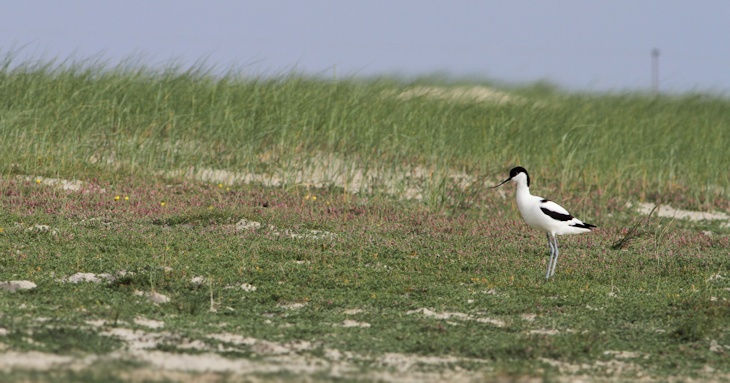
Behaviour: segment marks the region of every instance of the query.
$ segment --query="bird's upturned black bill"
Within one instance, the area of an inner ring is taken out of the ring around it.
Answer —
[[[503,181],[499,184],[495,186],[489,188],[496,188],[511,180],[512,179],[511,177]]]

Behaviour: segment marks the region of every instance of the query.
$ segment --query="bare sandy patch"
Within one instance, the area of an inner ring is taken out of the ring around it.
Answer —
[[[260,228],[262,225],[262,223],[245,219],[240,219],[235,225],[235,230],[237,231],[250,230],[254,230]]]
[[[433,356],[398,353],[387,353],[380,355],[364,354],[343,350],[324,348],[321,353],[311,352],[320,349],[323,345],[303,340],[276,342],[230,333],[217,333],[205,335],[207,339],[222,342],[216,346],[201,340],[191,340],[167,331],[153,332],[123,328],[113,328],[100,334],[118,338],[128,345],[126,349],[108,354],[83,357],[58,355],[36,352],[4,352],[0,361],[0,370],[20,369],[38,371],[69,369],[76,371],[108,365],[112,361],[127,361],[136,363],[119,371],[121,377],[144,377],[149,380],[174,378],[175,381],[188,382],[211,381],[258,381],[257,373],[265,375],[283,373],[299,375],[303,381],[325,376],[336,379],[393,382],[451,382],[462,383],[483,381],[491,376],[490,360],[446,355]],[[646,356],[640,353],[625,351],[608,351],[604,354],[614,359],[580,364],[574,364],[546,358],[539,359],[544,363],[557,369],[561,375],[555,377],[557,381],[595,381],[596,374],[606,374],[599,381],[611,382],[623,381],[622,377],[647,377],[641,367],[625,360]],[[219,355],[220,352],[240,351],[245,350],[253,352],[260,356],[254,359]],[[714,369],[708,368],[699,373],[712,378],[728,378],[727,374],[718,377]],[[160,344],[177,347],[178,352],[166,352],[157,349]],[[542,376],[532,377],[526,376],[515,381],[542,381]],[[437,313],[438,316],[462,318],[458,313]],[[139,317],[134,321],[148,323],[148,319]],[[462,362],[473,367],[466,369],[459,367]],[[714,347],[721,353],[723,347],[715,343]],[[192,353],[179,352],[182,350],[196,350]],[[362,366],[370,366],[365,371]]]
[[[136,330],[118,327],[100,333],[99,335],[115,337],[126,343],[129,349],[133,350],[150,349],[154,349],[165,340],[173,337],[170,332],[148,332],[141,330]]]
[[[30,290],[35,288],[38,286],[34,282],[26,280],[18,280],[14,281],[0,282],[0,290],[4,290],[10,292],[15,292],[19,290]]]
[[[249,337],[245,337],[237,334],[227,333],[220,333],[216,334],[209,334],[205,337],[214,339],[237,346],[246,346],[253,352],[260,355],[275,355],[295,353],[310,350],[314,348],[313,344],[309,341],[297,340],[284,343],[280,343]]]
[[[355,320],[350,320],[348,319],[339,324],[340,327],[348,328],[353,327],[367,328],[372,327],[370,323],[354,321]]]
[[[673,208],[669,205],[660,205],[654,212],[657,216],[662,217],[682,219],[688,219],[692,221],[711,220],[730,220],[730,215],[723,212],[707,212],[693,211]],[[652,203],[639,203],[637,206],[637,211],[641,214],[648,215],[656,205]]]
[[[138,316],[134,319],[134,323],[141,326],[147,327],[152,329],[156,329],[164,327],[164,322],[153,320]]]
[[[147,292],[136,290],[133,295],[141,296],[145,297],[149,301],[155,304],[161,304],[170,302],[170,298],[165,295],[159,293],[155,291]]]
[[[68,365],[75,361],[74,357],[70,356],[64,356],[46,353],[32,351],[30,352],[20,352],[8,351],[2,353],[2,357],[0,357],[0,370],[9,370],[18,368],[22,369],[37,370],[46,370],[63,365]]]
[[[422,166],[388,166],[368,167],[358,158],[347,158],[333,154],[323,153],[308,153],[306,157],[290,159],[284,164],[277,159],[261,159],[261,163],[267,165],[267,173],[235,172],[222,169],[196,168],[179,169],[162,173],[165,177],[191,179],[225,185],[241,184],[260,184],[266,186],[280,187],[285,185],[300,187],[306,189],[334,186],[343,188],[347,193],[383,193],[405,199],[422,200],[424,187],[437,176],[444,176],[459,188],[465,189],[478,180],[476,178],[454,169],[430,168]],[[255,222],[240,225],[248,229],[259,227]]]
[[[286,237],[294,239],[300,239],[304,238],[315,239],[320,239],[336,237],[336,234],[321,230],[312,230],[306,229],[297,231],[289,229],[280,229],[273,225],[265,225],[260,222],[253,221],[243,218],[233,225],[228,225],[226,226],[231,227],[236,231],[253,231],[261,229],[266,230],[271,234],[277,236]]]
[[[84,182],[76,180],[70,180],[54,178],[50,178],[39,176],[18,176],[17,178],[21,180],[33,182],[42,185],[57,187],[69,191],[80,191],[83,187],[85,185]]]
[[[289,310],[297,310],[302,308],[306,306],[306,304],[304,303],[281,303],[283,304],[278,304],[277,307],[283,308]]]
[[[553,329],[536,329],[534,330],[530,330],[528,333],[532,335],[557,335],[560,333],[559,330]]]
[[[633,363],[620,360],[596,361],[592,363],[575,364],[546,358],[540,358],[540,361],[556,368],[563,374],[575,376],[581,374],[588,374],[596,372],[599,372],[610,375],[618,375],[616,376],[627,374],[632,375],[641,373],[641,368],[637,365]]]
[[[364,310],[359,308],[355,308],[351,309],[347,309],[343,311],[343,314],[348,315],[354,315],[359,314],[364,312]]]
[[[529,101],[523,97],[508,93],[484,86],[464,86],[448,87],[426,86],[416,86],[396,94],[396,97],[402,99],[410,99],[420,97],[425,97],[433,99],[466,102],[473,102],[488,103],[500,105],[513,104],[525,104]]]
[[[481,317],[473,315],[463,313],[451,312],[435,312],[427,308],[423,308],[406,312],[407,315],[417,314],[418,313],[422,314],[427,317],[430,317],[436,319],[448,320],[449,319],[457,319],[465,321],[473,321],[490,324],[499,327],[505,327],[506,323],[502,320],[485,317]]]
[[[227,333],[221,333],[217,334],[209,334],[205,336],[208,338],[215,339],[220,341],[237,345],[243,345],[250,346],[254,345],[257,341],[257,339],[250,337],[245,337],[237,334]]]
[[[86,282],[93,283],[100,283],[104,281],[113,281],[117,278],[112,275],[107,273],[103,273],[98,275],[94,273],[83,273],[79,272],[68,277],[60,279],[59,282],[78,283]]]
[[[535,314],[529,313],[525,313],[520,315],[521,319],[528,322],[532,322],[536,319],[537,315]]]
[[[630,359],[642,357],[648,357],[648,355],[642,353],[631,351],[624,351],[608,350],[603,352],[604,356],[605,355],[611,356],[618,359]]]
[[[730,350],[730,345],[721,345],[717,340],[713,339],[712,338],[710,345],[709,350],[713,352],[722,353],[724,353],[724,350]]]

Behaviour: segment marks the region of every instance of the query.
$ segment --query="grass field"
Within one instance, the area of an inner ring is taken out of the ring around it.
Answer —
[[[696,221],[639,214],[633,207],[642,202],[703,211],[730,212],[730,100],[713,95],[567,94],[543,85],[497,91],[485,84],[451,84],[426,79],[414,81],[312,78],[291,73],[274,78],[248,78],[240,75],[212,76],[204,68],[155,70],[137,66],[105,67],[99,64],[14,63],[9,55],[0,74],[0,281],[29,281],[37,286],[28,290],[0,283],[0,381],[54,381],[400,381],[645,381],[730,380],[730,286],[728,220]],[[509,185],[495,191],[484,187],[506,178],[509,168],[518,163],[531,171],[533,193],[556,199],[581,218],[600,227],[595,233],[561,239],[561,254],[554,280],[544,281],[548,252],[544,236],[521,223]]]

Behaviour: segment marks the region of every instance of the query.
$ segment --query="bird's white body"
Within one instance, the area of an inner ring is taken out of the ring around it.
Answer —
[[[546,233],[550,254],[550,258],[546,278],[550,278],[554,273],[559,253],[556,235],[579,234],[589,232],[596,226],[584,222],[574,217],[565,209],[556,203],[543,198],[530,194],[529,187],[530,182],[528,172],[523,167],[515,167],[510,172],[510,177],[495,187],[502,185],[507,181],[511,181],[516,184],[516,200],[521,216],[528,226]]]
[[[554,202],[537,196],[531,195],[527,183],[525,174],[523,173],[512,179],[516,184],[516,197],[517,205],[523,219],[527,225],[533,228],[544,232],[553,236],[557,235],[576,234],[586,233],[592,231],[581,221],[574,217],[568,220],[558,220],[545,213],[543,209],[565,216],[571,216],[569,212],[561,206]]]

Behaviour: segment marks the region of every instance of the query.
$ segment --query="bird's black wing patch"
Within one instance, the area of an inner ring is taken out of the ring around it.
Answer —
[[[545,203],[551,201],[547,199],[542,198],[544,199],[541,200],[541,203]]]
[[[579,224],[570,225],[572,226],[580,228],[591,229],[597,227],[597,226],[590,224],[586,223],[583,223]]]
[[[572,215],[568,214],[564,214],[550,210],[546,208],[540,207],[541,211],[545,214],[554,219],[560,221],[569,221],[573,219],[574,218]]]

